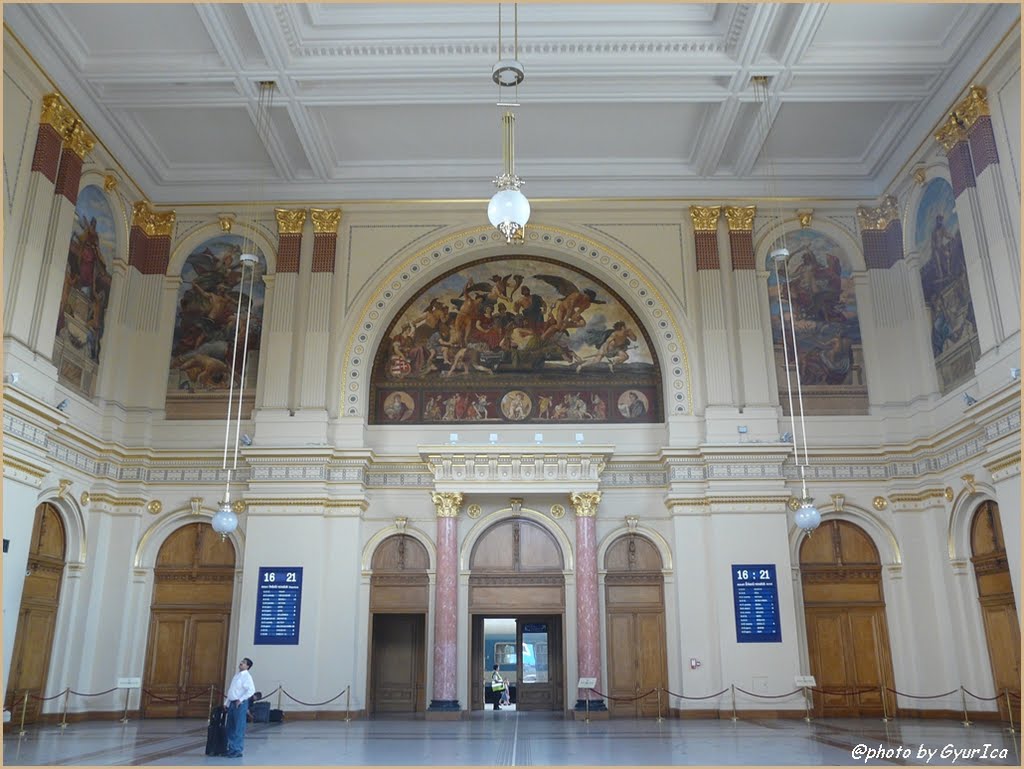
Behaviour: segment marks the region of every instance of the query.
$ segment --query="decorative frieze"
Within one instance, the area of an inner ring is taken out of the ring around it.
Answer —
[[[447,487],[463,489],[478,488],[485,493],[508,491],[508,484],[518,484],[516,491],[573,491],[596,490],[607,459],[613,451],[613,447],[561,447],[550,449],[527,447],[514,450],[504,447],[483,447],[473,450],[445,446],[421,448],[420,453],[433,475],[435,488]]]

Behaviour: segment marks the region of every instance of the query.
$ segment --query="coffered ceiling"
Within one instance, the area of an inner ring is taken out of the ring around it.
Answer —
[[[527,75],[517,94],[517,168],[530,198],[631,197],[743,198],[767,194],[870,200],[881,193],[930,133],[1020,15],[1018,4],[519,4],[519,56]],[[486,199],[501,168],[499,117],[498,90],[489,76],[497,53],[498,5],[337,4],[4,4],[4,22],[152,201],[165,204],[266,199],[285,201],[341,201],[359,199]],[[255,125],[259,80],[277,83],[269,129],[262,137]],[[770,76],[768,106],[760,107],[750,82],[757,75]],[[512,54],[512,4],[503,5],[504,56]]]

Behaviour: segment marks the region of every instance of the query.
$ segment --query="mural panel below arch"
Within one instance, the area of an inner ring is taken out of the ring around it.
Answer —
[[[661,375],[656,353],[647,332],[630,308],[602,281],[560,262],[531,255],[482,259],[453,269],[428,285],[404,306],[389,326],[374,361],[370,406],[371,424],[606,422],[631,423],[663,421]]]

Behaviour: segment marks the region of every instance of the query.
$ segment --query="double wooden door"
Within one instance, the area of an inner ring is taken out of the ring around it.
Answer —
[[[41,697],[56,694],[61,685],[51,687],[51,692],[46,690],[56,623],[62,577],[65,563],[65,532],[59,513],[49,503],[37,507],[33,528],[11,663],[5,695],[5,708],[11,711],[14,719],[20,722],[23,708],[26,723],[33,723],[38,720],[42,704]]]
[[[609,610],[607,619],[609,660],[608,675],[609,710],[613,716],[640,717],[656,717],[658,713],[658,695],[656,689],[667,685],[667,664],[665,642],[664,611]],[[661,699],[663,716],[668,706],[664,692]]]
[[[371,699],[373,713],[410,713],[423,712],[426,708],[424,683],[425,671],[425,614],[374,614],[372,618],[371,671]]]

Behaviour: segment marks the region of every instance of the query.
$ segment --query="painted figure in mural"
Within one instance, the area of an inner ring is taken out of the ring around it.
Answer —
[[[384,409],[385,416],[391,421],[402,421],[410,416],[412,410],[405,401],[408,396],[403,397],[404,393],[395,393],[390,395],[385,402]]]
[[[818,384],[840,385],[849,383],[854,363],[852,342],[839,332],[823,344],[804,354],[803,365],[801,375],[805,384],[813,385]]]
[[[80,216],[80,222],[82,230],[78,237],[78,275],[77,286],[87,298],[92,295],[97,272],[97,265],[102,265],[102,260],[100,255],[99,238],[96,227],[96,218],[94,217],[87,221],[84,216]]]
[[[823,265],[808,245],[794,251],[794,256],[803,251],[800,262],[790,271],[790,291],[794,308],[802,317],[825,323],[844,320],[841,303],[842,283],[842,271],[840,259],[833,253],[826,254],[826,261]]]
[[[637,340],[636,333],[626,325],[624,321],[617,321],[610,330],[603,331],[603,339],[597,353],[584,357],[576,369],[577,374],[587,366],[594,365],[603,361],[607,363],[610,372],[614,372],[614,365],[624,363],[628,360],[630,345]]]

